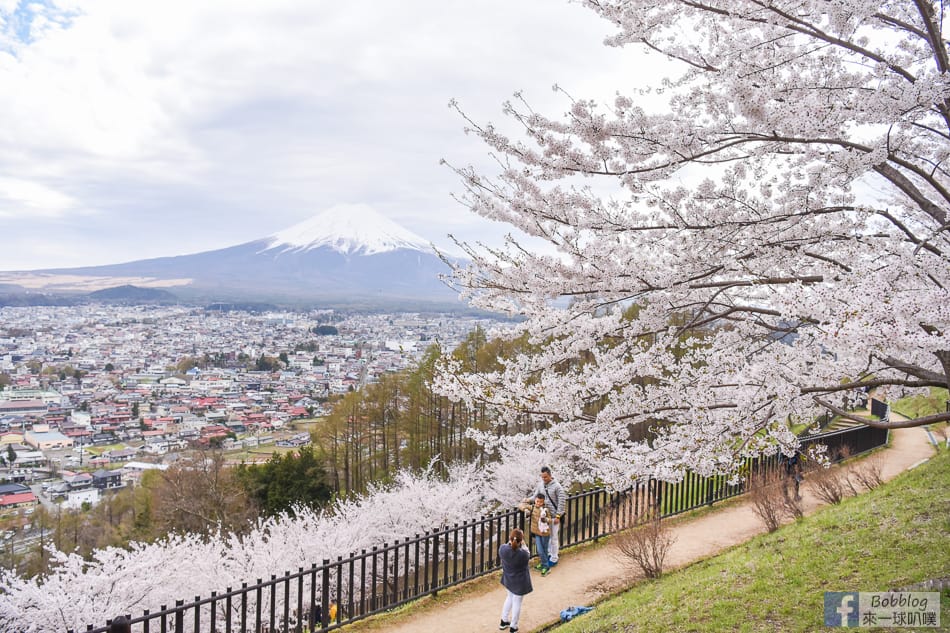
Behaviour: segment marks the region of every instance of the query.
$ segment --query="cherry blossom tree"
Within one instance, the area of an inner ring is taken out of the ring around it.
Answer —
[[[365,495],[338,501],[324,511],[302,506],[268,519],[247,533],[173,534],[155,543],[132,543],[128,549],[110,547],[94,551],[89,558],[52,550],[50,571],[42,577],[24,578],[9,570],[0,570],[0,630],[36,633],[43,631],[85,630],[87,624],[103,625],[105,618],[128,613],[139,615],[146,609],[156,612],[161,605],[174,605],[176,601],[240,586],[328,559],[333,559],[481,516],[492,504],[476,466],[464,464],[449,466],[447,478],[438,477],[433,462],[423,472],[398,471],[392,484],[373,486]]]
[[[674,480],[687,468],[703,473],[734,471],[745,455],[795,449],[790,423],[812,423],[825,412],[846,417],[859,390],[874,390],[882,399],[948,385],[950,369],[950,172],[950,54],[944,33],[944,3],[924,0],[664,0],[583,1],[614,27],[606,44],[643,50],[645,69],[660,55],[680,69],[656,85],[635,86],[639,67],[617,80],[635,84],[608,105],[563,94],[569,111],[553,118],[535,111],[519,93],[504,108],[511,133],[462,113],[468,129],[485,142],[500,166],[495,174],[453,165],[463,182],[462,202],[478,215],[511,225],[549,247],[541,250],[510,236],[502,249],[462,243],[472,263],[455,267],[451,279],[474,306],[525,317],[521,331],[537,349],[506,359],[503,370],[475,374],[447,362],[437,387],[452,398],[493,406],[502,421],[535,419],[537,431],[520,439],[525,448],[546,449],[564,459],[588,464],[617,485],[646,472]],[[870,424],[892,428],[950,420],[948,412],[907,421],[877,420]],[[482,437],[489,444],[511,446],[515,440]]]

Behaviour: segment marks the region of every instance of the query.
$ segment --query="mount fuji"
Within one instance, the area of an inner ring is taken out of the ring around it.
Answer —
[[[341,205],[268,237],[268,250],[278,249],[282,252],[295,251],[307,251],[325,247],[344,255],[374,255],[404,249],[426,252],[433,252],[429,242],[385,217],[366,205]]]
[[[457,293],[440,281],[439,273],[449,273],[449,268],[438,256],[429,242],[364,205],[340,205],[270,236],[230,247],[187,255],[140,260],[113,265],[20,272],[0,273],[0,285],[4,290],[31,289],[49,293],[79,293],[127,285],[168,290],[180,299],[214,301],[243,300],[302,303],[313,302],[360,306],[436,304],[461,308]]]

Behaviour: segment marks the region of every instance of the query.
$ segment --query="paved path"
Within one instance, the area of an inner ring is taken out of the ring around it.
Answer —
[[[560,610],[572,605],[589,604],[606,595],[615,593],[638,579],[618,559],[609,542],[564,550],[558,565],[547,578],[532,570],[534,592],[525,597],[519,631],[525,633],[536,630],[557,620]],[[395,614],[389,614],[345,627],[344,631],[369,631],[389,633],[455,633],[496,631],[506,593],[498,582],[499,574],[493,573],[484,578],[472,581],[458,588],[442,592],[436,597],[426,597]],[[747,500],[741,498],[695,518],[676,519],[671,524],[676,540],[667,558],[666,569],[678,568],[714,555],[731,546],[742,543],[767,530]],[[892,445],[879,453],[884,460],[882,475],[887,480],[933,456],[933,449],[923,428],[895,430],[891,431]],[[807,515],[823,504],[810,492],[807,479],[802,486],[803,506]]]

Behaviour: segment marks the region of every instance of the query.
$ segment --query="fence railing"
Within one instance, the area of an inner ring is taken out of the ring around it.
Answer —
[[[135,633],[309,633],[328,631],[499,569],[498,549],[513,528],[525,528],[525,514],[516,508],[459,524],[442,527],[333,560],[263,579],[202,598],[196,595],[193,601],[178,600],[172,608],[163,604],[157,612],[146,611],[139,617],[127,616]],[[746,480],[731,484],[726,476],[703,477],[690,472],[676,484],[652,479],[637,483],[626,490],[611,493],[601,488],[585,490],[568,497],[566,513],[558,534],[561,548],[583,543],[643,523],[655,509],[663,519],[745,493]],[[833,460],[862,453],[887,444],[888,430],[861,426],[803,438],[803,448],[819,443],[828,447],[828,454]],[[749,475],[768,474],[780,468],[779,455],[749,459],[744,468]],[[110,633],[110,621],[101,627],[86,626],[87,633]]]

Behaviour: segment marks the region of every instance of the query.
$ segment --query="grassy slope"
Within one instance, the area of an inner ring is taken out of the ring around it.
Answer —
[[[930,388],[930,394],[926,396],[920,395],[902,399],[892,404],[892,408],[895,412],[910,418],[923,416],[946,411],[946,405],[948,398],[948,390],[939,388]]]
[[[677,631],[831,631],[823,625],[823,591],[882,591],[950,575],[950,454],[945,449],[940,455],[882,487],[821,511],[771,534],[760,536],[719,556],[667,575],[657,581],[640,583],[628,592],[599,604],[594,611],[556,629],[560,633],[614,631],[660,632]],[[950,630],[950,589],[942,592],[941,630]]]

